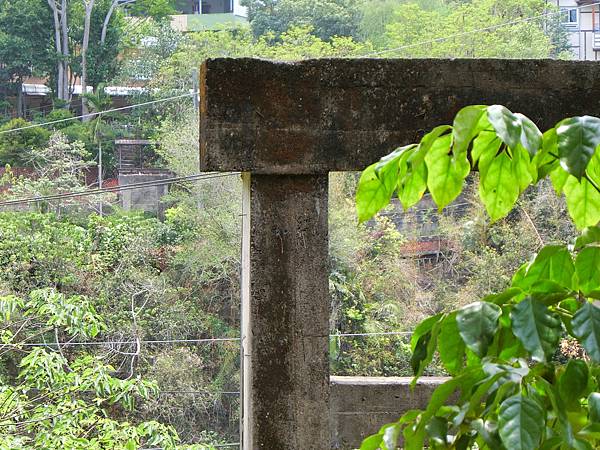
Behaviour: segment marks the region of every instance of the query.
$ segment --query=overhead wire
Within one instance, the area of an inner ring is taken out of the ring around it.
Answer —
[[[98,341],[58,342],[12,343],[0,344],[0,348],[5,347],[54,347],[85,346],[134,345],[139,342],[135,340],[128,341],[122,340],[120,341]],[[148,345],[171,344],[197,344],[223,342],[238,342],[242,339],[238,337],[221,337],[217,338],[183,339],[142,340],[139,341],[140,344]],[[392,331],[388,332],[342,333],[329,335],[330,338],[360,337],[389,336],[408,336],[412,335],[413,331]]]
[[[33,128],[43,127],[60,123],[99,116],[115,112],[132,109],[175,100],[180,98],[191,97],[198,94],[196,92],[190,92],[188,93],[169,97],[120,107],[90,113],[46,122],[36,123],[20,127],[0,131],[0,135],[16,132]]]
[[[136,183],[127,185],[102,188],[89,189],[84,191],[74,191],[56,194],[7,200],[0,202],[0,207],[34,203],[44,201],[61,200],[71,198],[78,198],[87,196],[104,194],[157,186],[172,184],[185,181],[197,181],[239,175],[239,172],[217,173],[219,172],[207,172],[188,176],[175,177]]]

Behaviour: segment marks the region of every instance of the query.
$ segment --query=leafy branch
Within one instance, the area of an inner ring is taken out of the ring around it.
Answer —
[[[428,317],[416,327],[411,339],[412,367],[415,374],[414,384],[437,354],[451,378],[435,390],[426,409],[409,411],[396,422],[383,426],[378,433],[364,440],[360,450],[394,450],[402,436],[406,450],[425,448],[438,449],[591,449],[600,447],[600,284],[600,182],[600,119],[587,116],[566,119],[542,134],[534,123],[526,117],[497,106],[469,106],[459,112],[452,126],[437,127],[416,144],[400,148],[363,171],[357,193],[357,206],[360,221],[366,221],[388,204],[393,194],[397,194],[405,209],[414,206],[428,190],[440,209],[452,202],[461,192],[470,171],[479,171],[479,194],[493,222],[506,216],[524,190],[546,177],[550,178],[557,193],[565,195],[570,216],[583,232],[573,245],[545,245],[532,261],[521,266],[507,289],[456,310]],[[574,340],[585,350],[586,356],[561,365],[555,358],[561,339],[566,336]]]

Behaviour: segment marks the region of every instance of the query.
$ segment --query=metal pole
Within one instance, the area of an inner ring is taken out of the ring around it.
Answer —
[[[200,114],[199,113],[199,74],[198,69],[193,69],[192,72],[192,78],[194,94],[193,99],[194,107],[196,115]]]
[[[98,167],[98,186],[101,190],[103,186],[102,164],[102,143],[100,140],[99,145],[99,149],[98,158],[99,162]],[[101,198],[100,202],[99,209],[100,216],[103,216],[103,203]]]

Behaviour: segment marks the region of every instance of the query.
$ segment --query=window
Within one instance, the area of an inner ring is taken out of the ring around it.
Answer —
[[[201,5],[202,3],[202,14],[223,13],[232,13],[232,4],[231,0],[202,0]]]
[[[579,17],[577,8],[561,8],[561,23],[569,27],[574,27],[578,26],[578,21]]]

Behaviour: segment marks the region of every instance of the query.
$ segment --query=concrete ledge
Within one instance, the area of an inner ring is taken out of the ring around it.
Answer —
[[[209,59],[201,68],[201,166],[204,171],[248,171],[266,174],[315,174],[333,171],[361,170],[399,146],[416,142],[423,134],[437,125],[450,124],[460,108],[473,104],[503,104],[514,111],[527,114],[543,131],[565,117],[585,114],[600,115],[600,62],[532,60],[449,59],[323,59],[286,63],[249,59]]]
[[[382,425],[395,421],[408,410],[425,408],[433,391],[441,384],[449,379],[444,377],[424,377],[420,379],[414,390],[410,389],[411,377],[340,377],[332,376],[330,380],[331,390],[330,396],[332,445],[332,449],[348,450],[358,448],[365,437],[378,431]]]

